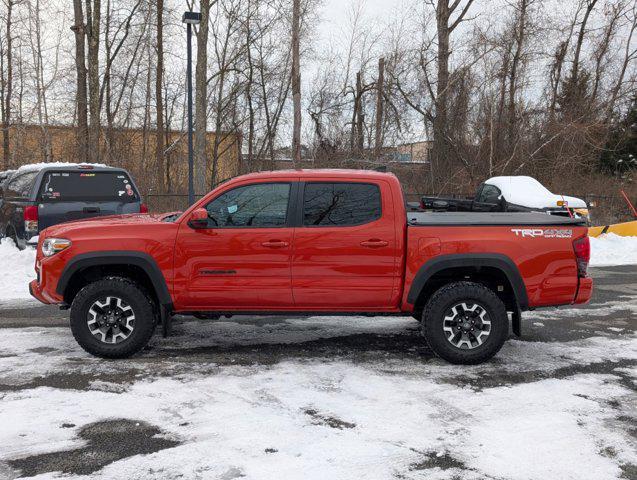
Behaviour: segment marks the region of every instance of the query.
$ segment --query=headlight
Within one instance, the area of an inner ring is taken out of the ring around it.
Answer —
[[[49,257],[71,246],[71,241],[66,239],[54,238],[48,238],[43,241],[42,246],[42,252],[45,257]]]

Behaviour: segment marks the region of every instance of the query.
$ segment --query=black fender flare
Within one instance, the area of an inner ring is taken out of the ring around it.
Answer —
[[[418,271],[411,285],[407,298],[407,302],[411,304],[415,304],[421,292],[429,279],[439,272],[446,269],[461,267],[491,267],[499,269],[504,273],[512,287],[519,309],[524,310],[528,310],[528,298],[524,282],[517,266],[510,258],[503,254],[491,253],[477,253],[473,254],[452,254],[437,256],[425,262]]]
[[[63,295],[70,281],[74,274],[81,270],[89,267],[122,264],[134,265],[144,270],[150,279],[154,288],[161,306],[165,307],[168,311],[172,311],[172,299],[164,275],[154,259],[148,254],[137,251],[97,251],[77,255],[69,260],[63,270],[56,287],[56,293]]]

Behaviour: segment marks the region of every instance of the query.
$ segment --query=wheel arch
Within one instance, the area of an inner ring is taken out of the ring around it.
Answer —
[[[443,284],[469,278],[483,283],[500,282],[504,283],[504,291],[494,290],[501,297],[510,311],[528,310],[528,298],[525,285],[518,268],[511,258],[501,254],[493,253],[477,253],[475,254],[453,254],[438,256],[424,263],[420,268],[415,276],[407,296],[407,302],[413,305],[416,312],[421,311],[430,295]]]
[[[65,302],[69,304],[80,289],[93,278],[111,275],[118,275],[140,281],[145,288],[147,288],[160,305],[172,311],[172,300],[167,283],[160,268],[152,257],[144,252],[130,251],[103,251],[80,254],[72,258],[66,265],[61,275],[56,288],[56,292],[64,297]]]

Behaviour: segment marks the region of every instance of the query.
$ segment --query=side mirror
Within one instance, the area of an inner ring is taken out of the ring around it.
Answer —
[[[196,229],[202,229],[208,227],[208,211],[204,208],[198,208],[192,212],[189,221],[188,219],[188,224],[191,228]]]

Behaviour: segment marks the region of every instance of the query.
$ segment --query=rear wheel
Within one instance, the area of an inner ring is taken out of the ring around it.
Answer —
[[[492,290],[481,284],[470,282],[455,282],[442,287],[432,295],[425,307],[421,324],[422,333],[432,350],[440,357],[452,363],[461,364],[477,364],[489,360],[498,352],[508,337],[509,329],[509,322],[504,304]]]
[[[6,231],[5,236],[6,238],[10,238],[18,249],[20,250],[24,250],[25,246],[20,244],[17,233],[14,227],[13,226],[9,226]]]
[[[129,279],[118,277],[108,277],[85,286],[75,297],[71,307],[71,330],[76,340],[85,351],[94,355],[106,358],[124,358],[132,355],[142,349],[150,339],[157,322],[157,317],[152,300],[145,290]]]

